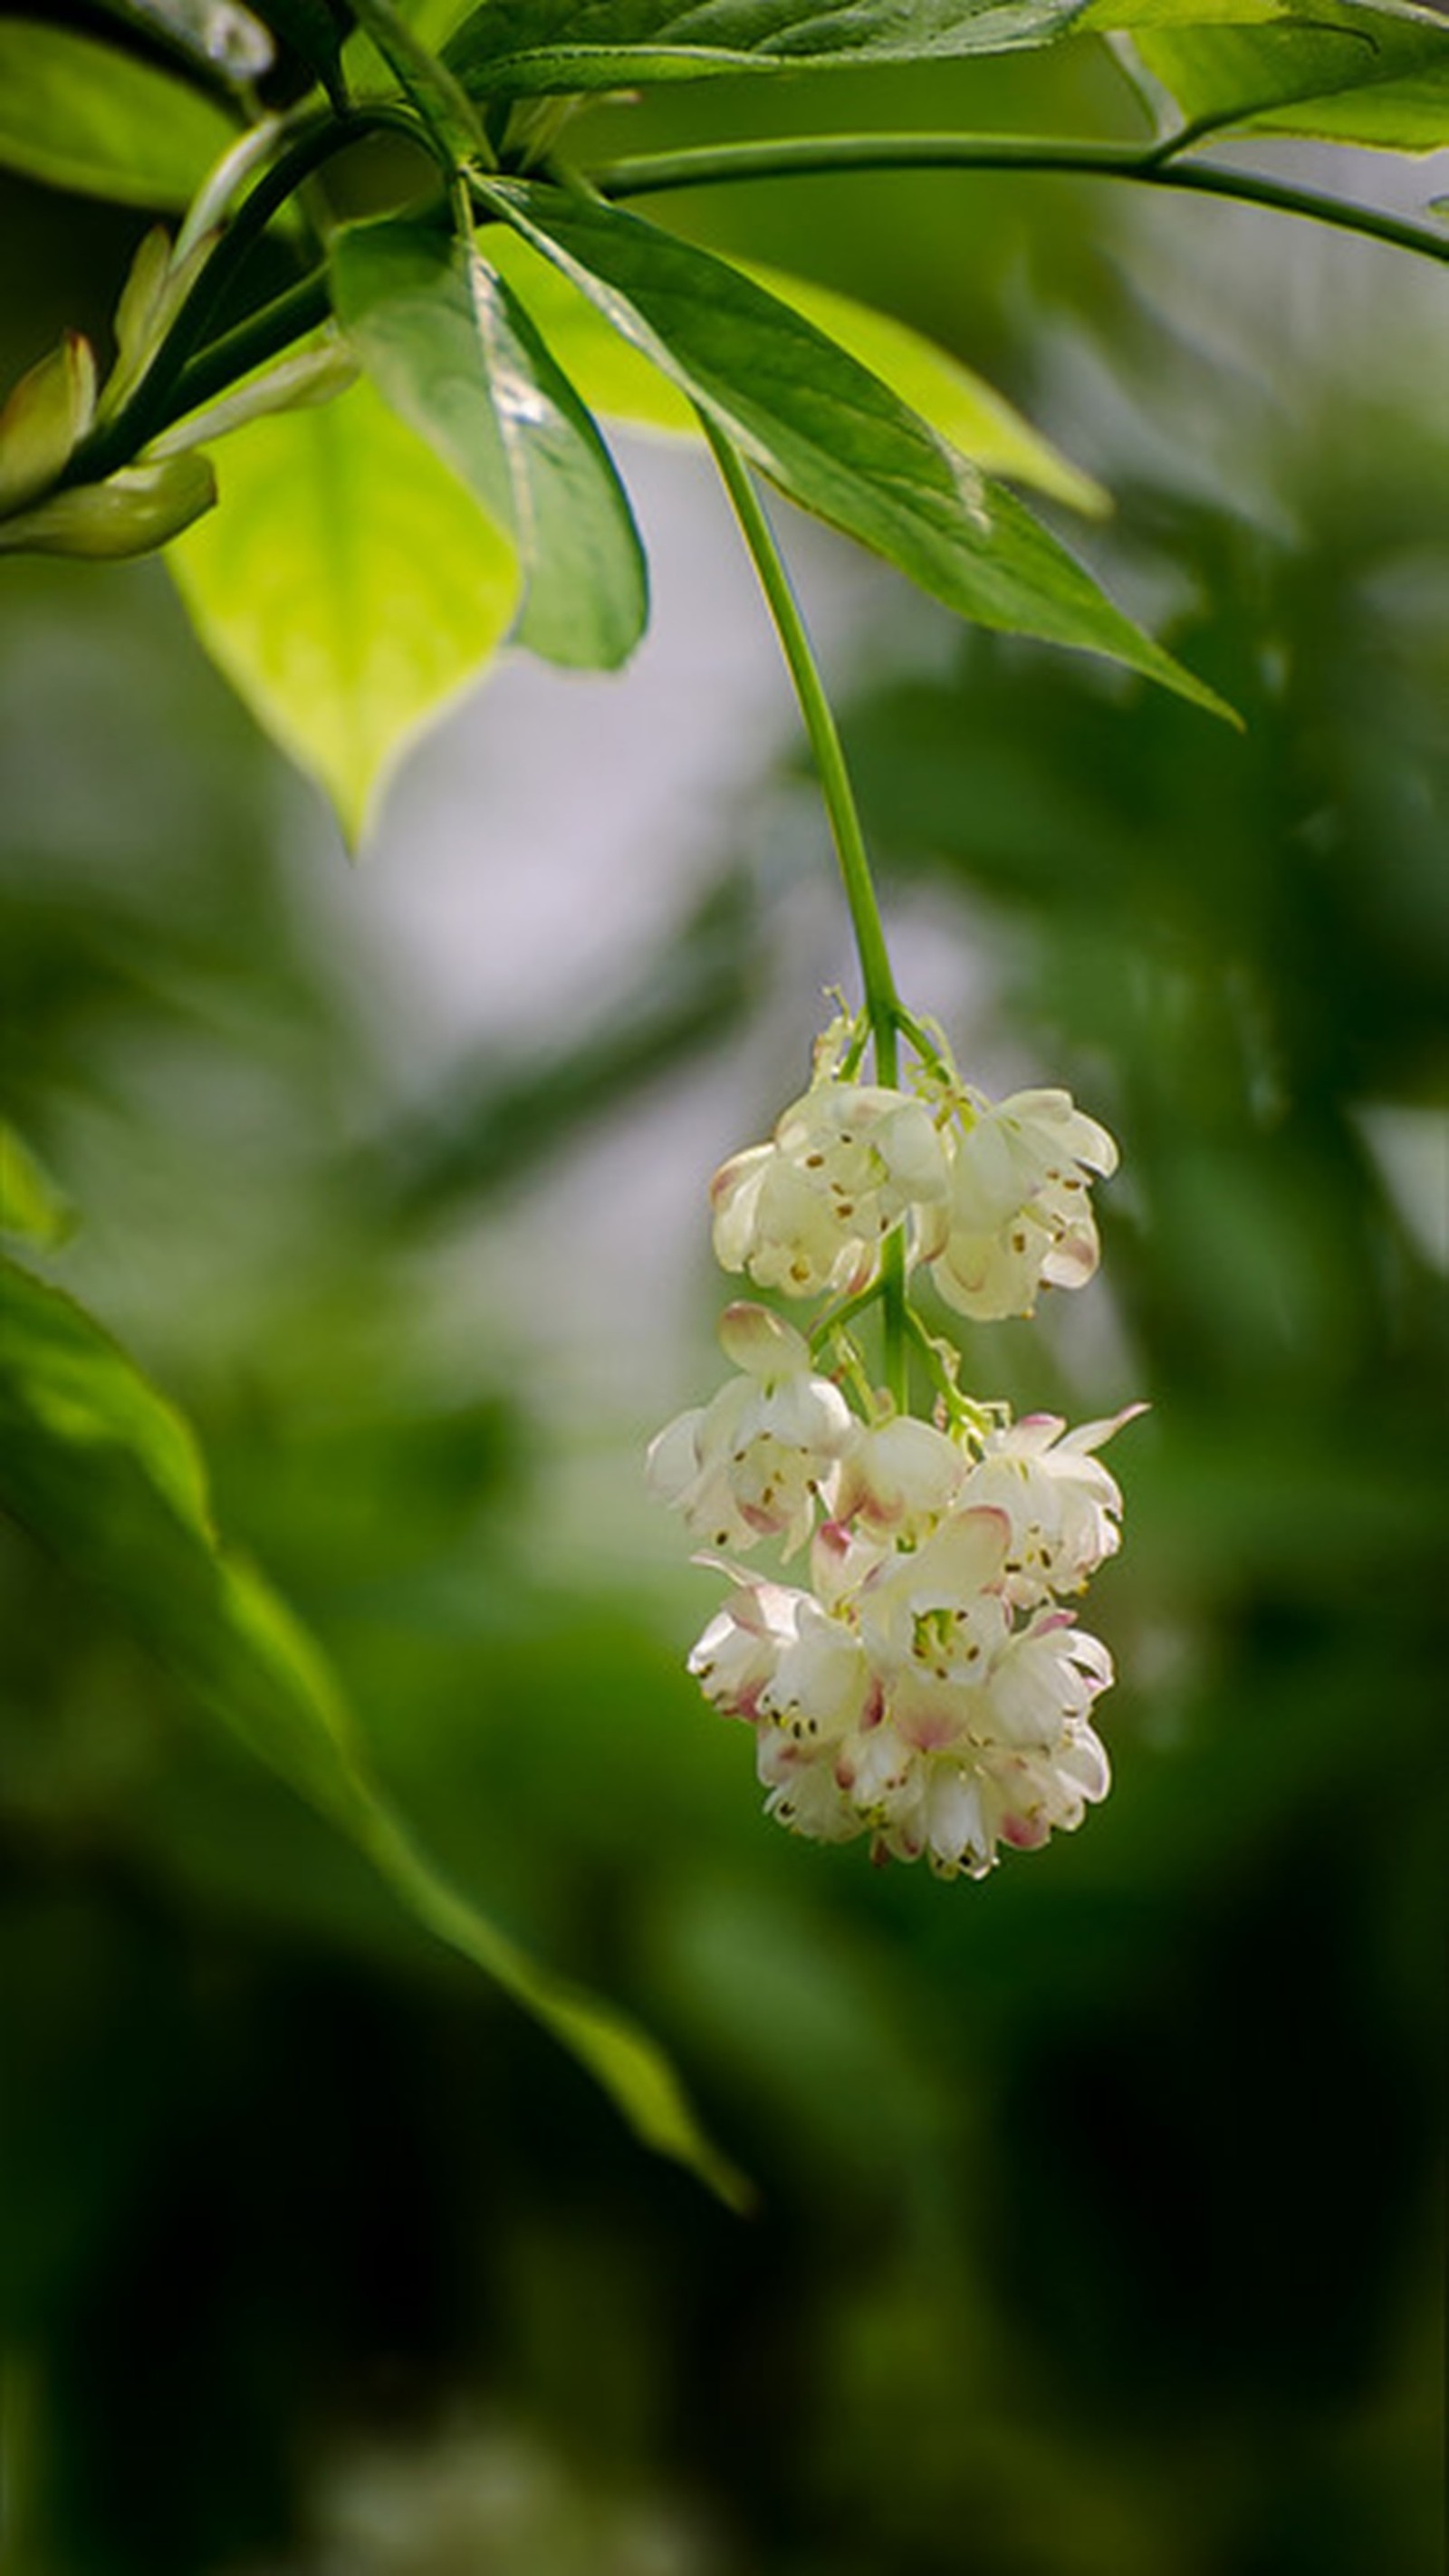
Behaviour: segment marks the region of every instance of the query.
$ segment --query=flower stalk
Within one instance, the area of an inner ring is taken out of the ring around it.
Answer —
[[[763,590],[795,690],[814,759],[844,887],[861,973],[877,1082],[893,1087],[899,1072],[898,1032],[902,1014],[862,829],[838,729],[788,573],[742,456],[703,410],[699,416]],[[905,1322],[905,1272],[902,1240],[896,1234],[884,1247],[880,1285],[887,1387],[902,1408],[908,1400],[908,1349]]]

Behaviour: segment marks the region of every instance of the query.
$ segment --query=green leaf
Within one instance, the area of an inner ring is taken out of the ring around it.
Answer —
[[[1104,488],[1062,456],[997,391],[948,352],[906,324],[837,291],[760,263],[741,261],[741,270],[863,365],[957,451],[984,470],[1033,487],[1088,515],[1107,516],[1112,502]]]
[[[219,462],[221,507],[173,548],[168,559],[200,638],[267,731],[330,795],[349,840],[358,841],[383,783],[412,739],[487,665],[512,622],[519,589],[517,558],[506,535],[487,520],[456,478],[361,382],[324,409],[292,411],[251,424],[229,440]]]
[[[1449,25],[1425,11],[1375,6],[1372,0],[1294,0],[1279,18],[1253,27],[1194,25],[1192,9],[1159,10],[1159,19],[1134,34],[1135,51],[1148,72],[1171,94],[1186,122],[1219,130],[1273,132],[1416,153],[1442,148],[1449,140]],[[1103,23],[1123,24],[1109,0],[1097,0]]]
[[[485,198],[576,283],[620,333],[664,369],[757,467],[793,499],[881,554],[933,595],[979,624],[1109,655],[1223,715],[1222,703],[1131,622],[1015,498],[957,454],[873,375],[733,267],[615,209],[521,183],[489,183]]]
[[[732,264],[864,364],[974,464],[1033,486],[1091,515],[1106,515],[1111,501],[1102,488],[1063,457],[990,386],[936,344],[893,318],[837,292],[765,265],[738,259]],[[701,436],[695,407],[661,369],[626,340],[564,275],[519,235],[494,230],[487,255],[509,283],[591,409],[618,420],[672,435]]]
[[[44,1166],[9,1122],[0,1118],[0,1232],[27,1241],[44,1250],[52,1250],[68,1239],[76,1225],[74,1208]]]
[[[637,644],[648,616],[645,563],[627,499],[596,427],[518,302],[473,250],[422,223],[391,220],[346,228],[333,240],[332,265],[336,311],[384,400],[451,466],[495,522],[511,530],[524,568],[526,590],[518,639],[545,658],[572,667],[615,668]]]
[[[483,0],[447,45],[444,58],[471,90],[489,96],[595,91],[635,83],[870,62],[908,62],[1004,51],[1045,42],[1069,30],[1084,0],[915,0],[905,9],[895,0],[773,0],[592,0]]]
[[[744,2205],[747,2187],[702,2133],[672,2067],[654,2043],[622,2014],[539,1967],[431,1866],[373,1781],[349,1709],[321,1649],[257,1572],[223,1547],[212,1522],[204,1469],[190,1429],[92,1319],[65,1297],[9,1262],[0,1260],[0,1503],[83,1584],[105,1596],[138,1640],[185,1684],[198,1702],[363,1852],[409,1908],[438,1937],[493,1977],[592,2072],[646,2143],[686,2164],[732,2205]]]
[[[237,127],[211,101],[165,72],[68,29],[15,18],[0,22],[0,163],[59,188],[148,208],[185,207],[214,159],[233,141]]]

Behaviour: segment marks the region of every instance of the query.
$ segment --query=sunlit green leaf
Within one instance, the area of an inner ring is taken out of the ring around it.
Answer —
[[[1425,11],[1382,7],[1360,0],[1295,0],[1283,17],[1261,26],[1203,26],[1168,16],[1135,34],[1136,53],[1150,74],[1170,93],[1188,124],[1283,133],[1411,152],[1428,152],[1449,142],[1449,24]],[[1097,0],[1105,14],[1112,0]]]
[[[217,464],[222,506],[168,556],[183,597],[204,643],[272,737],[326,788],[350,839],[358,839],[385,779],[415,735],[484,669],[511,624],[518,596],[518,563],[509,539],[487,519],[456,478],[364,383],[323,409],[293,411],[251,424],[226,443]]]
[[[373,1783],[350,1711],[322,1651],[262,1577],[222,1546],[212,1521],[203,1466],[188,1426],[83,1309],[8,1261],[0,1261],[0,1502],[75,1578],[106,1597],[131,1632],[263,1761],[364,1852],[407,1905],[437,1936],[487,1972],[592,2071],[645,2141],[690,2166],[725,2197],[739,2203],[744,2186],[701,2133],[668,2060],[625,2016],[536,1966],[474,1904],[440,1878]]]
[[[975,464],[1038,488],[1079,509],[1099,515],[1111,505],[1103,489],[1064,458],[990,386],[936,344],[893,318],[830,289],[761,263],[735,260],[734,265],[865,364],[929,424]],[[572,283],[519,236],[494,230],[486,247],[591,408],[611,418],[670,434],[699,437],[698,417],[691,402],[662,370],[620,334]]]
[[[144,207],[182,207],[188,202],[213,160],[233,141],[237,128],[208,98],[161,70],[67,28],[18,19],[0,22],[0,163],[57,187]]]
[[[1223,713],[1221,702],[1136,627],[1022,505],[942,441],[874,375],[736,269],[629,215],[546,188],[499,184],[489,198],[580,287],[617,330],[660,365],[788,496],[866,544],[958,612],[982,624],[1108,655]]]
[[[549,660],[573,666],[613,668],[625,659],[643,631],[648,606],[644,561],[626,497],[596,427],[521,307],[475,253],[423,223],[392,221],[347,228],[336,237],[332,257],[336,310],[384,399],[451,465],[495,522],[511,530],[528,583],[518,629],[519,640]]]

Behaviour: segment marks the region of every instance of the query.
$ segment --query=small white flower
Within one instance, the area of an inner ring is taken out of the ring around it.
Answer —
[[[964,1505],[992,1505],[1006,1513],[1012,1530],[1006,1564],[1007,1596],[1020,1608],[1036,1607],[1048,1594],[1081,1591],[1089,1577],[1119,1547],[1122,1495],[1114,1478],[1092,1453],[1147,1407],[1134,1403],[1109,1420],[1095,1421],[1069,1433],[1060,1417],[1036,1414],[987,1436],[984,1454],[962,1484],[960,1499]]]
[[[856,1518],[873,1533],[889,1532],[894,1538],[914,1544],[934,1529],[958,1493],[969,1466],[961,1448],[933,1425],[910,1415],[894,1414],[876,1425],[854,1424],[848,1444],[824,1491],[830,1519],[843,1522]],[[996,1498],[983,1494],[984,1503]]]
[[[728,1308],[719,1325],[721,1344],[743,1373],[725,1384],[708,1405],[676,1417],[651,1443],[645,1469],[652,1492],[681,1513],[692,1536],[714,1547],[747,1550],[762,1536],[781,1536],[787,1556],[806,1541],[814,1525],[815,1495],[850,1440],[856,1421],[837,1386],[813,1373],[809,1346],[793,1327],[758,1306],[740,1302]]]
[[[1041,1286],[1075,1287],[1085,1284],[1098,1267],[1099,1241],[1089,1198],[1088,1174],[1109,1175],[1117,1166],[1117,1148],[1107,1131],[1076,1108],[1065,1090],[1020,1092],[995,1105],[967,1096],[976,1113],[974,1123],[954,1135],[945,1241],[932,1260],[932,1278],[946,1303],[978,1321],[1031,1315]]]
[[[783,1651],[795,1640],[801,1606],[810,1598],[806,1593],[765,1580],[754,1583],[735,1575],[735,1591],[703,1631],[688,1659],[687,1669],[698,1680],[706,1697],[722,1713],[754,1721],[761,1693],[774,1674]]]
[[[721,1265],[793,1296],[857,1293],[873,1276],[883,1235],[910,1210],[945,1209],[947,1152],[931,1113],[921,1101],[893,1088],[842,1082],[826,1078],[783,1113],[770,1143],[747,1149],[722,1165],[711,1185],[714,1248]]]

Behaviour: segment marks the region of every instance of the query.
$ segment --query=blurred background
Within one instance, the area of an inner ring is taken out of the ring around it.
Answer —
[[[911,1004],[939,1013],[983,1084],[1063,1080],[1122,1140],[1099,1282],[1045,1323],[973,1332],[970,1381],[1081,1418],[1151,1399],[1118,1451],[1129,1539],[1092,1598],[1122,1676],[1103,1713],[1117,1786],[1082,1831],[972,1887],[790,1841],[760,1816],[746,1735],[711,1716],[681,1666],[714,1592],[639,1486],[646,1437],[718,1380],[704,1182],[801,1087],[825,985],[853,978],[824,836],[771,639],[703,462],[680,449],[620,445],[655,563],[656,630],[628,675],[582,683],[509,664],[416,754],[360,867],[193,646],[164,570],[7,564],[0,578],[0,1109],[45,1157],[81,1221],[41,1266],[93,1306],[199,1425],[225,1530],[254,1553],[337,1658],[382,1773],[441,1863],[541,1954],[627,2003],[665,2040],[762,2202],[743,2222],[639,2149],[571,2061],[408,1922],[355,1858],[203,1718],[16,1530],[0,1532],[0,2261],[17,2576],[1408,2576],[1437,2564],[1442,1478],[1449,1209],[1449,454],[1441,272],[1254,214],[1051,182],[881,178],[680,199],[669,221],[889,304],[979,366],[1118,496],[1091,560],[1247,718],[1243,737],[1097,666],[971,634],[818,529],[776,513],[836,686]],[[1106,53],[1077,47],[1045,61],[778,86],[776,120],[1130,128],[1135,112]],[[102,329],[143,220],[6,182],[5,382],[71,321]],[[718,86],[607,116],[619,147],[758,125],[761,92]],[[1413,202],[1425,170],[1384,164],[1371,187]]]

